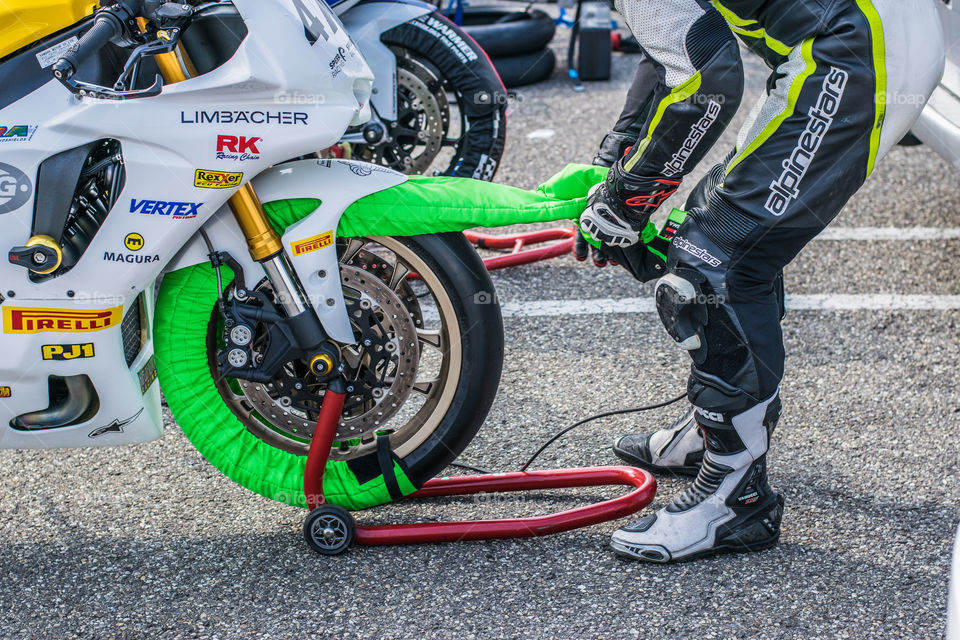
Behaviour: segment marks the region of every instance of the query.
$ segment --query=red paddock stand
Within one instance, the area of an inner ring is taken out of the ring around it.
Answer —
[[[655,496],[656,483],[652,475],[643,470],[630,467],[607,467],[520,472],[432,479],[407,499],[597,486],[624,485],[633,488],[628,494],[607,501],[547,515],[527,518],[401,524],[374,526],[357,526],[349,512],[339,506],[326,504],[322,489],[323,474],[343,404],[344,395],[327,390],[308,456],[304,480],[304,488],[308,506],[312,509],[304,525],[304,538],[314,550],[326,555],[343,553],[355,541],[362,545],[386,545],[536,537],[567,531],[629,516],[648,506]]]
[[[469,241],[479,248],[494,249],[510,249],[510,254],[485,259],[484,263],[488,271],[508,267],[521,265],[554,258],[572,252],[576,227],[565,227],[504,236],[465,231],[464,234]],[[524,249],[529,245],[536,245],[549,242],[554,242],[548,246],[531,249]]]

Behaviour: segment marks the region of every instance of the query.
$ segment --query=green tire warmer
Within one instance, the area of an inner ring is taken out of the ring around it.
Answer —
[[[215,271],[210,264],[200,264],[165,274],[157,304],[154,336],[158,373],[166,401],[188,439],[208,461],[235,482],[263,496],[283,503],[306,506],[302,482],[306,458],[268,445],[247,430],[222,399],[214,383],[207,355],[207,331],[218,296]],[[525,223],[576,220],[585,207],[588,190],[606,177],[606,168],[572,164],[534,192],[462,178],[412,176],[399,186],[362,198],[347,209],[338,228],[338,237],[375,236],[408,236]],[[324,478],[324,492],[328,501],[354,511],[389,502],[399,493],[405,496],[417,490],[398,459],[381,451],[348,461],[328,461]],[[269,219],[279,233],[317,209],[317,200],[289,200],[264,203]],[[645,242],[656,236],[656,228],[644,232]],[[233,278],[228,268],[222,267],[226,283]]]

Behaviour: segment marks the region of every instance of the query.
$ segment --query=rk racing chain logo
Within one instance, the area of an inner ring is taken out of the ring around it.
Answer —
[[[247,161],[260,159],[260,152],[257,144],[263,141],[261,137],[251,137],[239,136],[219,135],[217,139],[217,159],[222,160]]]
[[[334,234],[332,230],[291,244],[294,256],[302,255],[316,251],[332,245]]]
[[[32,182],[21,170],[0,162],[0,214],[10,213],[22,207],[30,198],[33,192]]]
[[[42,345],[42,359],[46,361],[69,361],[77,359],[95,358],[95,351],[93,342],[85,344],[47,345]]]
[[[714,100],[710,100],[704,115],[693,127],[681,147],[664,166],[663,175],[676,175],[681,174],[690,157],[700,144],[707,133],[718,118],[721,112],[721,105]]]
[[[29,142],[34,136],[39,126],[19,125],[13,126],[0,126],[0,144],[23,142]]]
[[[702,260],[710,266],[717,267],[721,265],[722,261],[711,254],[707,251],[691,243],[680,235],[673,238],[672,244],[678,249],[688,253]]]
[[[170,216],[175,219],[191,219],[197,217],[199,209],[204,203],[173,202],[131,199],[130,212],[148,215]]]
[[[809,119],[796,147],[788,158],[782,162],[783,171],[778,179],[769,184],[771,193],[764,207],[775,216],[782,216],[787,210],[792,201],[799,197],[799,186],[813,161],[838,112],[848,78],[848,72],[832,66],[830,72],[824,80],[816,105],[808,110]]]
[[[226,189],[238,187],[241,184],[244,174],[237,172],[227,172],[213,171],[198,169],[195,174],[194,186],[199,188],[218,189]]]
[[[118,325],[122,318],[122,305],[111,309],[86,311],[42,308],[23,308],[3,307],[3,333],[8,334],[35,334],[45,332],[79,333],[99,331]]]

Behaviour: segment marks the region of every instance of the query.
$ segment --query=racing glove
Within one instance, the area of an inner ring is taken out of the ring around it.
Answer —
[[[639,241],[628,246],[608,246],[604,249],[607,259],[612,263],[619,264],[629,271],[639,282],[645,282],[659,278],[666,272],[667,253],[677,230],[686,218],[686,212],[675,208],[668,217],[662,229],[658,231],[654,223],[648,221],[643,231],[638,234]],[[591,237],[589,233],[584,233],[585,240],[596,247],[596,240]],[[581,233],[586,232],[581,225]]]
[[[609,259],[611,247],[625,248],[638,243],[652,213],[672,195],[676,192],[681,183],[681,179],[635,176],[622,169],[622,162],[616,162],[611,169],[606,180],[590,191],[587,208],[580,217],[580,228],[601,244]]]

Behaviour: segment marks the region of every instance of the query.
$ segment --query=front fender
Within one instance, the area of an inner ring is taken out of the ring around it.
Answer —
[[[347,208],[358,199],[401,184],[407,180],[406,175],[374,165],[346,160],[304,160],[278,165],[261,174],[252,181],[258,195],[266,207],[284,208],[295,215],[284,216],[282,242],[292,265],[297,274],[327,333],[333,340],[343,343],[354,343],[354,335],[348,318],[339,275],[339,263],[335,243],[339,222]],[[243,266],[248,286],[258,282],[264,275],[261,265],[250,258],[245,239],[228,206],[223,206],[203,228],[216,250],[229,252]],[[181,251],[164,271],[169,272],[209,261],[206,244],[198,233]]]
[[[380,118],[389,121],[396,120],[398,116],[397,101],[397,63],[396,56],[380,39],[382,34],[399,25],[431,12],[434,8],[427,4],[414,0],[394,0],[388,1],[368,0],[350,8],[339,17],[363,56],[374,73],[375,77],[371,102]]]

